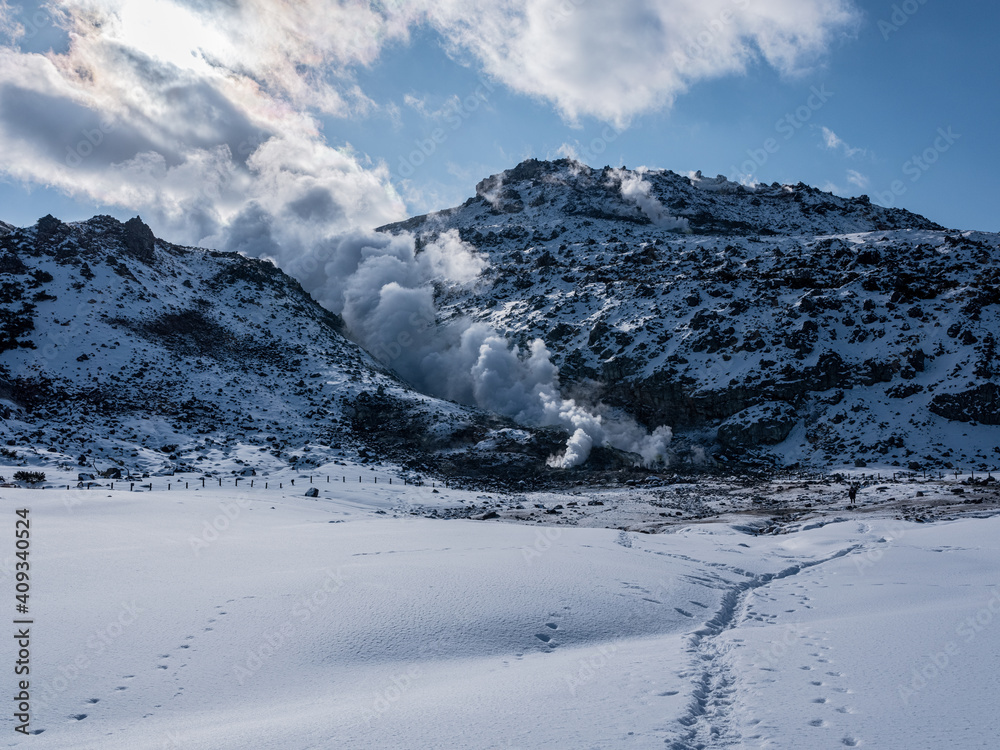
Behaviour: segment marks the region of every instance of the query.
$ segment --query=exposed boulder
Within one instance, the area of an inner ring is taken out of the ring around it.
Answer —
[[[789,404],[778,402],[766,402],[743,410],[725,420],[719,428],[717,435],[719,442],[729,448],[742,448],[776,444],[785,440],[793,430],[798,421],[797,413]]]

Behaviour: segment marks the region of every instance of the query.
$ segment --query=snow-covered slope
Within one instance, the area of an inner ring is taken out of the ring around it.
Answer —
[[[180,247],[157,239],[138,218],[123,223],[101,215],[83,223],[67,224],[48,216],[27,229],[11,229],[0,237],[0,439],[25,457],[40,449],[56,459],[100,470],[116,464],[134,472],[199,470],[211,464],[213,455],[237,456],[249,468],[295,465],[303,469],[342,455],[367,455],[372,446],[417,471],[436,467],[443,450],[451,464],[543,465],[551,447],[535,447],[531,432],[517,431],[520,440],[501,439],[512,432],[513,423],[413,392],[341,333],[342,321],[315,303],[296,282],[268,262],[227,253]],[[477,452],[473,446],[485,440],[490,448]]]
[[[444,315],[453,310],[487,323],[521,345],[538,336],[548,344],[566,390],[624,408],[649,427],[666,424],[675,429],[674,452],[683,457],[692,444],[710,447],[718,458],[732,460],[772,450],[785,464],[842,465],[985,466],[996,460],[1000,435],[1000,388],[995,354],[1000,296],[1000,236],[947,230],[911,212],[874,206],[866,198],[844,199],[801,184],[745,187],[724,180],[659,171],[590,168],[573,161],[529,161],[480,182],[476,195],[460,207],[381,228],[385,232],[412,231],[426,242],[452,228],[490,259],[490,266],[474,289],[442,289],[437,302]]]
[[[3,716],[6,747],[88,750],[245,750],[485,748],[783,748],[989,748],[1000,733],[996,673],[1000,595],[995,576],[1000,518],[924,524],[869,517],[815,523],[794,533],[759,536],[723,523],[691,525],[660,536],[594,529],[389,517],[372,509],[402,500],[433,501],[430,487],[323,484],[317,501],[286,492],[212,487],[168,492],[160,482],[154,492],[4,490],[8,506],[32,508],[32,619],[29,738],[15,733],[12,709]],[[13,664],[17,642],[7,636],[3,655]],[[13,558],[7,557],[4,578],[13,594]]]

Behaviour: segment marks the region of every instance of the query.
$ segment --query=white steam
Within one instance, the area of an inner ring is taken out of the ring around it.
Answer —
[[[654,225],[667,230],[676,230],[685,231],[689,230],[688,220],[670,215],[664,206],[651,192],[651,184],[645,180],[643,176],[644,170],[640,168],[634,172],[630,172],[623,169],[614,171],[611,179],[620,181],[620,191],[623,199],[635,204],[639,209]]]
[[[295,268],[304,285],[322,304],[342,316],[352,336],[379,360],[388,365],[421,391],[502,414],[529,426],[563,426],[571,435],[564,451],[548,460],[551,466],[566,468],[584,463],[594,447],[605,445],[638,454],[649,465],[663,462],[671,436],[669,427],[660,427],[650,435],[631,418],[610,416],[603,407],[590,407],[561,395],[558,371],[543,340],[535,339],[524,351],[489,326],[461,316],[442,322],[436,309],[433,284],[438,282],[463,285],[472,283],[488,263],[451,230],[417,251],[412,237],[356,234],[331,243]]]

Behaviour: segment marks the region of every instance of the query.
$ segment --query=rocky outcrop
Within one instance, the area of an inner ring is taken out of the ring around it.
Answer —
[[[976,422],[987,425],[1000,425],[1000,386],[994,383],[986,383],[975,388],[957,394],[939,394],[932,399],[929,406],[930,411],[949,420],[963,422]]]
[[[125,222],[122,228],[122,239],[126,253],[146,263],[151,263],[154,259],[154,249],[156,239],[151,229],[137,216]]]
[[[726,420],[760,405],[784,403],[806,427],[788,451],[823,462],[866,460],[909,462],[916,456],[955,454],[985,458],[993,451],[982,439],[958,445],[931,412],[991,426],[991,387],[980,387],[1000,378],[994,331],[1000,329],[1000,237],[988,233],[948,231],[919,214],[873,205],[866,197],[844,198],[802,184],[743,186],[727,181],[654,170],[596,169],[575,162],[530,160],[481,182],[477,194],[463,205],[420,220],[382,227],[384,232],[415,231],[419,238],[452,229],[490,260],[490,267],[476,287],[443,290],[438,301],[443,314],[467,315],[497,328],[521,346],[537,336],[546,342],[568,394],[577,389],[631,414],[647,427],[664,425],[696,436],[721,435],[716,448],[742,455],[730,445],[768,445],[789,423],[738,429]],[[964,397],[942,395],[959,372],[973,378]],[[514,201],[519,211],[509,215],[496,207]]]
[[[790,434],[800,419],[794,408],[787,404],[772,402],[766,402],[741,411],[724,421],[720,426],[717,433],[719,442],[731,449],[735,449],[765,445],[773,445],[783,442]]]

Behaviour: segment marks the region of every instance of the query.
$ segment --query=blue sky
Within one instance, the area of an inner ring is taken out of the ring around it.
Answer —
[[[66,2],[57,24],[30,7],[5,6],[10,35],[0,82],[0,125],[6,146],[0,156],[0,219],[23,226],[48,213],[75,220],[100,212],[126,217],[140,213],[165,237],[254,252],[235,224],[266,227],[277,244],[300,247],[318,238],[461,203],[481,179],[525,159],[572,155],[589,164],[659,167],[761,182],[805,183],[846,195],[869,194],[875,202],[913,210],[949,227],[1000,231],[995,170],[1000,158],[996,134],[1000,61],[994,50],[1000,15],[997,6],[976,3],[719,0],[624,0],[612,11],[593,0],[522,0],[523,15],[493,17],[489,5],[384,2],[367,17],[317,15],[312,39],[276,36],[305,19],[280,17],[282,4],[247,0],[240,20],[212,15],[199,0],[149,0],[137,6],[119,2]],[[64,29],[79,31],[80,6],[96,6],[123,19],[118,37],[86,30],[73,48]],[[127,29],[145,8],[154,8],[151,26],[166,27],[162,37]],[[65,168],[86,132],[101,141],[78,167]],[[205,35],[171,35],[168,25],[194,19],[205,21]],[[240,48],[246,28],[247,13],[260,20],[254,44]],[[224,48],[211,66],[186,64],[191,48],[203,57]],[[217,145],[251,155],[248,162],[218,157]],[[80,79],[67,72],[82,63],[102,76]],[[254,59],[263,39],[282,56]],[[669,62],[686,45],[688,58]],[[102,118],[114,126],[95,134]],[[357,22],[353,35],[337,31]]]

